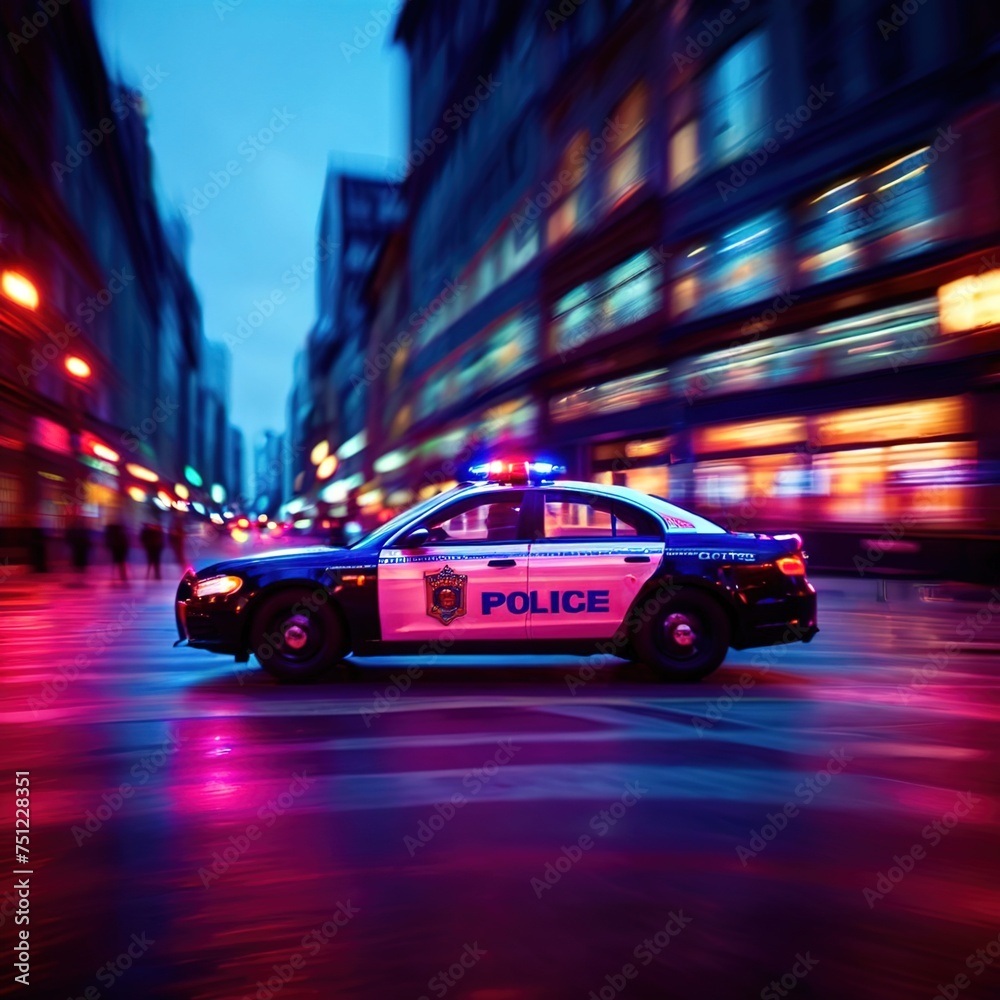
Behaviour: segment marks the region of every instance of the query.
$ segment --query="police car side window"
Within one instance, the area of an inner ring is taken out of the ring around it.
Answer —
[[[429,544],[457,544],[509,542],[523,540],[519,531],[523,494],[504,493],[504,494],[470,498],[450,505],[422,523],[430,532]]]
[[[608,498],[579,496],[555,493],[550,493],[545,496],[544,509],[544,536],[546,540],[583,540],[587,539],[602,540],[637,538],[662,538],[662,533],[654,518],[642,511]]]

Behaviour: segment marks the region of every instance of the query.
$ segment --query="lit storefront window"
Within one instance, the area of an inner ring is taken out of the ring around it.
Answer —
[[[975,499],[971,490],[976,480],[977,445],[965,439],[973,427],[966,399],[956,397],[846,410],[812,416],[724,425],[696,429],[693,440],[695,453],[718,455],[694,464],[695,499],[707,508],[736,515],[743,528],[759,523],[875,523],[904,515],[916,523],[933,524],[971,515]],[[782,444],[794,446],[777,454],[767,452]]]
[[[693,434],[693,449],[696,454],[703,454],[768,448],[778,445],[804,443],[807,439],[807,426],[805,417],[792,417],[718,425],[711,427],[697,428]]]
[[[854,176],[834,185],[811,200],[804,208],[798,244],[800,277],[809,284],[826,280],[885,261],[915,254],[931,246],[945,235],[944,217],[936,208],[931,182],[932,165],[938,154],[927,146],[897,158],[871,172]]]
[[[941,399],[916,401],[885,406],[857,408],[817,416],[815,432],[817,442],[824,447],[839,445],[949,436],[963,434],[970,429],[967,403],[961,396]]]
[[[674,279],[671,298],[671,313],[676,318],[697,318],[751,303],[776,294],[780,291],[783,277],[781,251],[786,229],[784,217],[779,211],[770,211],[721,234],[717,239],[694,245],[674,259]]]
[[[814,329],[741,344],[681,360],[671,367],[670,391],[690,402],[703,398],[809,382],[880,370],[895,372],[908,365],[931,363],[945,355],[954,356],[976,348],[971,342],[948,341],[940,335],[936,304],[933,299],[925,299],[828,323]]]
[[[493,331],[480,336],[464,347],[459,360],[445,359],[428,378],[418,393],[415,407],[416,419],[421,420],[461,399],[468,399],[524,371],[536,362],[538,343],[538,314],[518,313],[500,322]]]
[[[1000,325],[1000,270],[992,270],[985,273],[966,277],[943,286],[939,289],[938,298],[942,331],[948,334],[992,326]]]
[[[604,196],[611,211],[641,187],[646,175],[646,161],[644,141],[644,131],[647,119],[647,96],[645,86],[641,83],[633,87],[612,113],[611,119],[622,127],[612,140],[607,151],[608,163],[605,175]]]
[[[571,234],[586,215],[585,190],[582,183],[586,175],[587,162],[587,149],[590,139],[588,130],[581,130],[575,134],[568,144],[562,156],[556,181],[558,196],[550,211],[546,227],[546,244],[552,246]]]
[[[597,415],[620,412],[661,402],[667,398],[666,380],[668,369],[658,369],[651,371],[618,379],[599,385],[586,387],[550,401],[550,412],[553,420],[560,423]]]
[[[655,313],[660,308],[662,271],[651,251],[643,251],[598,278],[577,287],[557,302],[553,312],[551,346],[553,353],[567,352],[590,340],[629,325]]]

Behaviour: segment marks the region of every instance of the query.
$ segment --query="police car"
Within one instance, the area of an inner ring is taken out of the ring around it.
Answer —
[[[645,661],[667,680],[694,680],[719,667],[729,649],[811,640],[816,633],[816,594],[806,577],[806,559],[799,536],[734,533],[663,499],[623,487],[554,480],[555,467],[547,463],[496,461],[481,469],[486,481],[464,483],[421,503],[344,548],[300,549],[223,561],[184,576],[175,597],[179,643],[234,656],[245,663],[253,652],[263,668],[281,680],[311,680],[349,655],[439,655],[445,653],[600,653]]]

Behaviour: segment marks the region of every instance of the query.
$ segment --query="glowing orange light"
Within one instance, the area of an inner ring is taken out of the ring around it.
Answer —
[[[70,356],[65,359],[64,365],[67,372],[75,377],[83,379],[89,378],[92,373],[91,367],[86,360],[78,356]]]
[[[144,502],[147,498],[147,492],[136,486],[130,486],[127,491],[130,498],[137,502]]]
[[[310,459],[313,465],[319,465],[329,454],[329,443],[326,439],[315,445],[312,449],[310,455]]]
[[[135,478],[150,483],[156,483],[159,478],[156,473],[142,466],[129,462],[126,466],[126,471]]]
[[[180,500],[187,500],[190,495],[188,488],[182,483],[175,484],[175,492]]]
[[[244,529],[249,527],[249,520],[245,517],[241,517],[237,522],[238,527]]]
[[[4,270],[0,279],[0,286],[4,295],[21,305],[32,310],[36,309],[39,303],[39,295],[36,287],[26,276],[14,271]]]
[[[339,463],[335,455],[327,455],[320,463],[317,470],[317,478],[321,480],[327,479],[335,473]]]
[[[92,443],[92,452],[97,457],[112,463],[117,463],[120,459],[120,454],[104,444],[99,442]]]

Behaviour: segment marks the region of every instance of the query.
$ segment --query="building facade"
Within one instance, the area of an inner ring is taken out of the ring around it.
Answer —
[[[384,498],[406,488],[427,493],[463,476],[472,458],[497,448],[542,454],[567,463],[573,476],[622,483],[692,504],[736,527],[954,525],[986,530],[995,520],[997,377],[995,355],[1000,317],[1000,192],[994,154],[998,126],[998,15],[992,4],[974,3],[960,19],[935,2],[915,7],[856,0],[694,2],[592,2],[576,5],[457,3],[410,0],[396,31],[410,56],[410,168],[404,187],[408,215],[403,308],[373,307],[397,314],[393,348],[369,422],[374,482]],[[371,360],[387,343],[382,329],[368,341]]]
[[[57,536],[73,520],[95,529],[114,520],[130,526],[164,514],[207,516],[210,501],[199,467],[218,458],[200,453],[209,426],[217,429],[225,415],[201,403],[206,371],[200,307],[186,269],[186,233],[179,223],[162,219],[155,199],[146,122],[148,93],[158,81],[144,78],[136,87],[111,79],[104,64],[87,3],[62,6],[42,31],[24,32],[38,5],[15,0],[0,11],[0,29],[12,50],[0,65],[0,346],[5,361],[0,379],[0,526],[12,530],[32,525]]]

